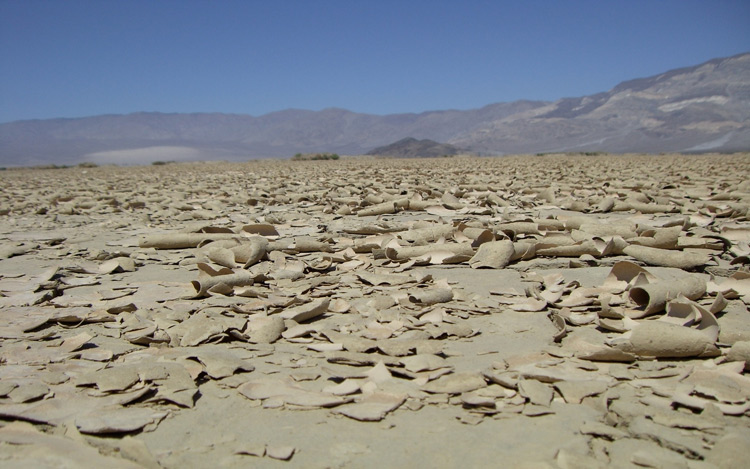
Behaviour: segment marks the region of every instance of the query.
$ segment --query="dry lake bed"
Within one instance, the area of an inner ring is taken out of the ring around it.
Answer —
[[[0,172],[0,463],[4,467],[188,468],[225,467],[373,468],[377,467],[682,468],[742,467],[750,455],[750,245],[750,154],[727,155],[544,156],[389,160],[349,158],[336,161],[253,161],[245,163],[180,163],[146,166],[8,170]]]

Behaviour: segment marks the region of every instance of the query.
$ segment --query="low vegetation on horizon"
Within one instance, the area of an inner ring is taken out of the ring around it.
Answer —
[[[322,160],[337,160],[341,157],[335,153],[297,153],[292,158],[293,161],[299,161]]]

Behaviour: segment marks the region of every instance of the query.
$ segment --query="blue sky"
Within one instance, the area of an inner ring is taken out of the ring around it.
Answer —
[[[549,100],[606,91],[622,81],[750,51],[750,0],[553,1],[331,0],[202,1],[186,0],[0,0],[0,122],[38,118],[70,117],[150,111],[171,112],[221,112],[257,115],[290,108],[318,110],[332,106],[374,114],[477,108],[487,104],[522,99]]]

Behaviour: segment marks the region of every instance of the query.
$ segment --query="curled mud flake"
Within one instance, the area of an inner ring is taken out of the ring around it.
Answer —
[[[463,372],[445,375],[422,386],[420,390],[433,394],[443,393],[448,394],[460,394],[466,392],[473,391],[487,386],[487,383],[481,373],[475,372]]]
[[[473,407],[485,407],[494,409],[496,406],[496,396],[490,395],[481,394],[481,390],[463,393],[462,393],[460,397],[461,401],[464,406]]]
[[[627,261],[618,261],[612,268],[602,287],[614,293],[618,293],[626,290],[628,287],[637,285],[644,282],[653,283],[658,279],[644,268],[634,263]]]
[[[535,250],[537,256],[552,257],[579,257],[583,255],[589,255],[597,257],[601,257],[602,253],[600,247],[592,240],[586,240],[571,245],[541,248],[538,245]]]
[[[312,237],[306,236],[295,237],[293,243],[290,247],[290,250],[299,253],[305,253],[324,252],[328,253],[333,252],[331,245],[325,241],[318,240]]]
[[[563,289],[560,287],[556,287],[552,288],[547,288],[543,290],[533,292],[535,298],[542,300],[549,304],[555,304],[559,303],[564,293]]]
[[[515,252],[513,242],[509,240],[501,240],[488,242],[480,245],[475,255],[469,261],[469,265],[473,268],[487,268],[500,269],[506,267],[510,262]]]
[[[54,267],[44,271],[37,275],[31,276],[25,274],[9,275],[6,276],[0,275],[0,292],[12,293],[29,291],[32,292],[37,292],[50,282],[59,273],[59,268]]]
[[[139,247],[144,248],[167,249],[179,249],[194,248],[208,241],[234,239],[240,237],[236,234],[224,233],[171,233],[167,234],[144,236],[139,239]]]
[[[387,285],[392,286],[401,285],[414,282],[414,278],[412,276],[401,274],[381,274],[363,271],[354,274],[367,284],[378,286],[379,285]]]
[[[630,244],[665,249],[677,249],[679,237],[682,231],[682,226],[673,226],[675,227],[661,228],[654,231],[651,236],[641,236],[627,240]]]
[[[323,392],[330,393],[338,396],[349,395],[354,394],[359,392],[363,384],[363,380],[357,379],[345,379],[344,381],[336,385],[328,386],[323,388]]]
[[[333,410],[334,413],[340,414],[359,421],[380,421],[389,413],[395,410],[403,404],[406,400],[407,396],[375,391],[377,392],[366,394],[359,400],[354,403],[342,405]]]
[[[392,201],[388,201],[369,206],[359,210],[356,215],[360,217],[369,216],[373,216],[396,213],[397,209],[396,203]]]
[[[695,302],[685,299],[678,298],[669,303],[674,306],[680,317],[695,315],[698,323],[696,329],[701,332],[714,342],[718,339],[720,328],[718,321],[714,314]],[[668,312],[672,309],[668,306]]]
[[[731,348],[727,353],[727,360],[732,361],[744,361],[745,365],[744,367],[745,371],[750,371],[750,341],[738,341],[733,344]]]
[[[628,436],[626,432],[609,425],[603,423],[591,421],[584,421],[579,428],[580,433],[604,438],[613,441],[620,438],[624,438]]]
[[[191,282],[196,291],[196,298],[208,296],[212,291],[225,294],[231,293],[234,287],[239,287],[253,285],[255,276],[249,272],[243,271],[235,273],[229,273],[211,276],[210,275],[199,277],[199,279]]]
[[[549,407],[554,396],[554,390],[548,385],[532,379],[524,379],[519,381],[518,387],[519,394],[525,398],[532,404],[540,406]]]
[[[332,299],[329,305],[329,310],[336,313],[348,313],[351,309],[351,303],[345,299],[341,298]]]
[[[555,383],[563,381],[587,381],[595,378],[589,371],[585,371],[581,369],[568,364],[560,364],[553,366],[549,363],[535,363],[537,362],[518,365],[513,365],[511,369],[518,377],[530,380],[534,380],[545,383]]]
[[[319,298],[308,303],[290,308],[286,309],[279,314],[280,317],[284,319],[290,319],[300,323],[315,318],[324,314],[328,311],[330,300],[329,298]]]
[[[716,314],[723,311],[726,307],[728,305],[728,301],[726,300],[721,292],[718,292],[715,297],[709,308],[709,310],[712,314]]]
[[[140,430],[150,424],[157,423],[167,416],[168,412],[155,410],[150,408],[128,407],[114,407],[106,409],[98,409],[91,413],[78,416],[75,419],[76,426],[81,433],[98,434],[123,433]]]
[[[413,259],[417,265],[447,265],[463,263],[471,258],[471,255],[465,254],[457,254],[450,250],[440,250],[440,249]]]
[[[235,255],[233,251],[229,249],[220,247],[213,247],[208,250],[207,255],[208,259],[217,264],[231,269],[236,266]]]
[[[409,301],[416,304],[426,306],[448,302],[453,299],[453,290],[446,288],[430,288],[426,289],[416,290],[409,294]]]
[[[340,351],[344,350],[343,344],[337,343],[312,343],[307,345],[307,349],[312,350],[318,352],[329,352]]]
[[[706,281],[696,275],[691,275],[672,281],[663,281],[634,287],[629,290],[629,298],[639,306],[644,308],[643,312],[643,316],[653,314],[664,310],[667,302],[681,295],[691,300],[695,300],[702,297],[706,291]],[[638,318],[631,315],[629,316],[633,318]]]
[[[592,211],[593,212],[605,213],[609,212],[614,208],[616,200],[611,197],[605,197],[600,200]]]
[[[638,357],[636,354],[629,351],[605,345],[589,344],[588,346],[575,352],[575,356],[580,359],[584,360],[608,362],[625,362],[627,363],[636,361]]]
[[[283,318],[276,316],[254,316],[248,321],[245,332],[248,341],[253,343],[264,344],[271,344],[281,337],[286,328]]]
[[[333,407],[353,401],[351,397],[337,396],[329,393],[308,391],[298,386],[289,380],[274,379],[266,378],[266,379],[250,381],[240,386],[238,390],[242,395],[250,399],[277,399],[283,404],[290,404],[303,407]]]
[[[342,333],[330,330],[324,330],[320,333],[333,343],[338,343],[342,344],[343,348],[350,352],[360,353],[374,350],[379,345],[376,341],[351,334]]]
[[[241,228],[241,231],[245,233],[255,235],[259,235],[265,237],[275,237],[279,236],[279,234],[275,227],[271,224],[263,223],[252,224],[246,225]]]
[[[692,434],[673,428],[663,426],[655,423],[644,416],[637,416],[628,424],[628,430],[631,435],[637,438],[653,440],[661,445],[661,446],[683,454],[690,458],[704,458],[706,454],[706,450],[701,437],[697,435]]]
[[[266,256],[268,248],[268,242],[265,238],[259,237],[253,237],[230,249],[234,254],[235,261],[243,264],[245,269],[257,263]]]
[[[385,249],[385,254],[388,259],[396,261],[405,261],[414,258],[418,258],[424,256],[430,256],[440,252],[450,253],[452,257],[470,259],[474,254],[474,250],[470,243],[446,243],[442,244],[432,244],[421,246],[389,247]]]
[[[541,300],[529,297],[522,300],[518,300],[509,305],[510,309],[521,312],[536,312],[543,311],[547,306],[547,300]]]
[[[290,339],[294,339],[308,336],[313,333],[317,333],[319,331],[320,327],[316,325],[308,324],[295,324],[292,320],[288,320],[286,324],[288,326],[286,330],[282,333],[282,337],[288,340]]]
[[[3,243],[0,247],[0,259],[7,259],[16,256],[20,256],[37,249],[40,245],[28,243],[9,243],[7,244]]]
[[[296,448],[292,446],[282,445],[268,445],[266,448],[266,454],[269,458],[286,461],[290,460],[295,453]]]
[[[60,350],[65,353],[71,353],[79,349],[85,345],[92,339],[96,336],[87,332],[83,332],[75,336],[67,338],[63,342],[60,346]]]
[[[742,363],[736,362],[728,362],[714,367],[707,364],[702,367],[696,367],[689,376],[683,379],[684,384],[692,386],[690,389],[696,393],[711,397],[717,400],[727,402],[743,402],[750,399],[750,379],[742,374],[743,370]]]
[[[24,307],[38,305],[54,298],[54,293],[50,290],[43,290],[36,292],[27,292],[14,294],[6,297],[0,295],[0,307]]]
[[[0,381],[0,397],[7,397],[9,394],[20,385],[16,382],[11,381],[7,380]]]
[[[550,318],[552,322],[556,329],[556,332],[553,336],[553,341],[559,343],[567,334],[567,330],[565,320],[562,316],[556,313],[550,313]]]
[[[562,308],[558,314],[565,319],[566,322],[572,325],[577,326],[581,326],[594,323],[597,321],[598,317],[596,313],[591,311],[587,312],[572,311],[568,308]]]
[[[192,316],[187,320],[169,329],[168,333],[179,339],[179,344],[184,347],[197,345],[217,337],[231,329],[242,330],[245,326],[247,320],[243,318],[232,318],[220,315],[210,315],[205,312],[201,312]]]
[[[28,453],[18,458],[10,454],[9,458],[4,460],[13,467],[17,461],[19,466],[32,465],[38,467],[51,463],[58,467],[105,467],[115,469],[136,469],[144,466],[127,460],[112,456],[106,456],[100,453],[96,448],[81,441],[61,436],[57,436],[40,432],[33,426],[25,422],[13,422],[0,429],[0,441],[10,446],[33,448],[44,456],[34,456]]]
[[[134,272],[136,269],[136,265],[133,259],[129,257],[117,257],[101,264],[99,268],[99,272],[105,274],[117,273],[126,272]]]
[[[186,356],[186,358],[195,358],[203,364],[207,375],[214,379],[221,379],[233,375],[239,371],[252,372],[255,368],[250,359],[253,355],[244,349],[232,348],[228,348],[221,345],[204,345],[191,350]]]
[[[385,340],[391,337],[400,329],[405,326],[403,321],[392,321],[382,324],[376,321],[372,321],[367,324],[365,330],[360,334],[366,338],[376,340]]]
[[[719,409],[719,411],[725,415],[730,415],[739,416],[745,414],[750,408],[750,400],[740,404],[717,403],[714,399],[707,399],[693,395],[688,394],[684,392],[676,391],[671,397],[673,403],[678,405],[697,410],[704,410],[712,405]]]
[[[598,327],[604,330],[615,332],[623,333],[631,330],[630,324],[623,319],[625,318],[606,318],[599,316],[595,322]]]
[[[521,235],[538,235],[542,233],[539,230],[539,226],[536,222],[526,221],[516,221],[518,222],[513,222],[497,224],[493,227],[496,231],[505,233],[513,238],[515,238]]]
[[[41,398],[45,396],[50,392],[50,388],[45,384],[43,382],[34,380],[34,381],[20,383],[6,394],[13,403],[23,403],[33,401]]]
[[[750,273],[738,271],[728,278],[724,279],[720,284],[716,284],[716,282],[710,282],[710,286],[709,291],[712,292],[722,293],[731,292],[736,292],[735,298],[737,296],[743,297],[743,301],[750,297]],[[728,298],[733,296],[724,295]]]
[[[23,338],[26,333],[34,330],[44,325],[52,318],[54,311],[52,308],[28,308],[8,307],[10,308],[0,309],[0,338],[7,339]]]
[[[609,388],[609,384],[605,381],[592,380],[588,381],[561,381],[554,384],[554,386],[563,397],[568,404],[580,404],[585,397],[595,396],[603,393]]]
[[[666,304],[666,314],[660,317],[658,320],[688,327],[701,320],[701,309],[698,304],[693,302],[682,296],[680,296]]]
[[[113,367],[100,370],[80,377],[76,382],[77,386],[81,386],[94,384],[100,392],[117,392],[126,390],[139,382],[138,370],[135,366],[119,365],[114,365]]]
[[[587,306],[593,304],[601,294],[606,293],[599,288],[576,288],[565,298],[559,301],[554,302],[557,307],[574,307]]]
[[[446,367],[447,365],[446,360],[440,356],[429,354],[419,354],[405,357],[400,360],[406,370],[413,372],[430,371]]]
[[[708,264],[710,260],[708,255],[694,252],[684,251],[679,251],[634,245],[630,245],[623,250],[624,254],[628,255],[649,265],[678,268],[688,270],[696,268]]]
[[[522,415],[529,417],[535,417],[553,414],[556,413],[548,406],[544,406],[538,405],[531,403],[526,403],[522,409]]]
[[[627,341],[622,343],[618,347],[624,351],[633,353],[641,357],[668,358],[707,357],[714,357],[721,354],[715,344],[715,338],[712,333],[705,333],[699,330],[662,321],[645,321],[633,328]]]

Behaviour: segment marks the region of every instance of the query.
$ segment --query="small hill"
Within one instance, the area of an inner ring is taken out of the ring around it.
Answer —
[[[459,148],[449,144],[442,144],[429,139],[418,140],[411,137],[407,137],[389,145],[378,147],[365,154],[369,155],[382,156],[401,158],[431,157],[451,156],[466,152]]]

